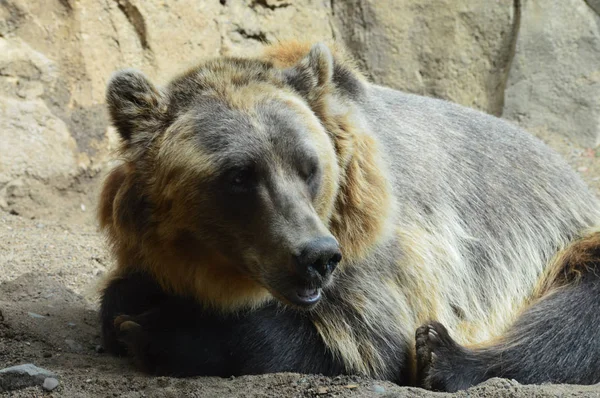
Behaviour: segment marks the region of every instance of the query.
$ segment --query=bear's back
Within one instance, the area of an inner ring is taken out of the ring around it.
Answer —
[[[500,328],[509,321],[533,290],[542,273],[556,252],[585,229],[600,226],[600,204],[580,178],[561,157],[536,138],[508,122],[481,112],[445,101],[405,93],[371,84],[362,104],[371,133],[377,137],[392,183],[396,205],[395,223],[407,261],[400,261],[400,273],[406,280],[414,281],[415,274],[420,274],[422,286],[433,286],[430,293],[432,302],[423,302],[423,308],[438,308],[437,313],[429,314],[459,329],[461,321],[471,324],[485,321],[486,327],[476,327],[477,333]],[[465,336],[465,340],[477,341],[487,336]],[[423,317],[423,310],[415,309]]]

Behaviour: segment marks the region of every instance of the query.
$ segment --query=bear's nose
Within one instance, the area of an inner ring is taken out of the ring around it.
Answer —
[[[309,276],[314,275],[315,271],[323,277],[329,276],[334,270],[342,258],[338,242],[332,237],[320,237],[309,242],[302,248],[299,255],[295,257],[296,263],[301,274],[304,274]]]

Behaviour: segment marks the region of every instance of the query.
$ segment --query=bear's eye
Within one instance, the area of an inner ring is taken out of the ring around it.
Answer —
[[[235,174],[232,181],[234,185],[243,185],[243,184],[245,181],[245,176],[243,172],[241,173]]]
[[[234,193],[241,193],[249,191],[252,188],[254,179],[254,171],[250,168],[240,168],[229,171],[227,181],[230,188]]]
[[[306,167],[304,172],[302,173],[304,179],[308,185],[312,185],[316,178],[318,174],[318,167],[316,163],[311,163]]]

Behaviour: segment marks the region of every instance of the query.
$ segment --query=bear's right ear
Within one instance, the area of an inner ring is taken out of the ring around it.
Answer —
[[[159,125],[161,118],[161,104],[163,100],[162,96],[155,86],[150,82],[142,72],[132,69],[126,69],[113,73],[107,85],[106,99],[111,120],[122,138],[126,141],[130,141],[136,135],[145,132]]]

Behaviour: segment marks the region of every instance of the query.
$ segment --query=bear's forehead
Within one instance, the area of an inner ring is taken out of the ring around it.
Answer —
[[[197,96],[201,95],[210,94],[218,97],[222,100],[232,102],[252,102],[255,97],[263,92],[283,88],[282,74],[270,63],[249,59],[225,58],[211,60],[194,68],[179,76],[168,84],[167,89],[174,109],[181,108],[186,108],[195,104]],[[254,91],[254,95],[249,95]],[[242,95],[242,101],[239,100]]]
[[[309,127],[306,122],[305,107],[286,86],[281,83],[280,76],[271,64],[259,61],[249,60],[220,61],[216,60],[190,71],[176,79],[167,87],[171,103],[170,108],[174,119],[184,120],[188,136],[205,152],[225,156],[229,153],[239,158],[258,157],[276,153],[296,154],[306,152],[306,148],[311,146]]]
[[[278,152],[292,153],[305,148],[308,143],[309,134],[306,125],[292,107],[287,106],[283,101],[273,98],[257,101],[252,108],[240,109],[221,99],[209,96],[204,96],[197,99],[196,106],[192,107],[187,111],[185,116],[192,138],[205,152],[217,154],[235,153],[239,156],[244,154],[255,157],[267,153]]]

